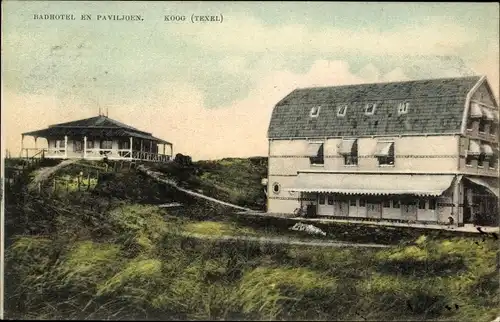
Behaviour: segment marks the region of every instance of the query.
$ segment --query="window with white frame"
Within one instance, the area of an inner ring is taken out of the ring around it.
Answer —
[[[126,140],[122,141],[120,143],[120,149],[130,149],[130,141]]]
[[[310,117],[317,117],[319,114],[321,106],[315,106],[311,108],[310,113]]]
[[[495,147],[494,149],[494,153],[488,160],[489,166],[491,169],[495,169],[497,166],[499,156],[498,153],[498,147]]]
[[[472,130],[473,128],[474,123],[474,119],[473,119],[469,117],[467,120],[467,130]]]
[[[474,156],[469,154],[466,157],[465,163],[467,164],[465,165],[471,166],[472,164],[473,159],[474,161]]]
[[[398,109],[398,114],[406,114],[408,113],[409,105],[410,105],[409,102],[401,102],[400,104],[399,102]]]
[[[489,128],[490,135],[496,135],[497,133],[498,127],[498,123],[490,123],[490,130]]]
[[[308,148],[307,153],[309,157],[311,166],[312,165],[320,165],[318,166],[324,165],[324,145],[325,144],[321,143],[314,142],[309,144]]]
[[[101,143],[100,148],[103,149],[112,149],[112,141],[110,140],[102,140]]]
[[[377,105],[376,103],[369,103],[365,105],[365,115],[373,115],[375,112]]]
[[[487,120],[485,119],[480,119],[479,122],[479,132],[483,133],[485,132],[486,124],[487,124]]]
[[[79,152],[83,150],[83,142],[79,140],[74,140],[73,143],[73,152]]]
[[[395,162],[394,142],[390,141],[379,141],[381,142],[377,142],[375,156],[378,160],[379,165],[382,166],[393,166]]]
[[[56,140],[55,143],[55,147],[58,149],[65,149],[65,140]]]
[[[342,117],[346,115],[347,107],[347,105],[341,105],[343,106],[339,106],[337,112],[337,116]]]

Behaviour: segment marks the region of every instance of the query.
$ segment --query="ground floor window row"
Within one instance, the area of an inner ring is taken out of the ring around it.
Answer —
[[[349,203],[350,206],[357,207],[366,207],[366,203],[377,204],[381,204],[383,208],[401,208],[402,205],[413,205],[418,206],[418,209],[426,210],[435,210],[437,205],[437,198],[430,198],[413,200],[399,199],[371,200],[366,198],[345,198],[341,200],[337,199],[337,201],[343,201]],[[318,205],[334,205],[335,200],[333,195],[328,195],[320,194],[318,197]]]

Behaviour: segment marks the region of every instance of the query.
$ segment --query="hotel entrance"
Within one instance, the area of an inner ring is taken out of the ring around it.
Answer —
[[[334,214],[334,206],[333,208],[334,202],[334,198],[332,194],[327,194],[319,193],[318,196],[318,215],[325,216],[333,216]]]
[[[349,214],[349,200],[338,195],[330,194],[318,194],[318,215],[324,216],[347,217]]]

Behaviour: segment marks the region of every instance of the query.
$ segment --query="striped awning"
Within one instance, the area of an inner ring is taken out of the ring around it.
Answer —
[[[350,154],[352,153],[353,147],[356,142],[356,139],[343,139],[340,146],[339,150],[339,154],[343,155]]]
[[[492,110],[486,107],[482,106],[483,116],[485,118],[490,121],[495,120],[494,114]]]
[[[296,192],[336,193],[343,194],[370,195],[396,195],[403,194],[423,196],[439,196],[450,187],[455,175],[417,175],[395,174],[357,174],[306,172],[300,172],[290,188],[285,188],[285,190]]]
[[[383,157],[388,156],[392,147],[393,147],[394,142],[377,142],[374,155],[378,157],[380,156]]]
[[[486,144],[482,144],[481,147],[481,152],[485,154],[485,155],[489,157],[494,155],[494,152],[491,146],[492,145]]]
[[[465,178],[472,182],[476,184],[484,187],[491,191],[497,198],[500,194],[500,190],[498,186],[498,179],[494,178],[484,178],[467,176]]]
[[[475,118],[479,118],[483,117],[483,110],[479,104],[477,103],[471,103],[470,108],[470,117]]]
[[[320,150],[323,146],[323,143],[318,143],[314,142],[316,143],[309,143],[306,150],[306,156],[313,157],[317,156],[319,154]]]
[[[470,141],[469,139],[469,147],[467,153],[469,155],[480,155],[481,153],[481,147],[479,142],[475,140],[471,139]]]

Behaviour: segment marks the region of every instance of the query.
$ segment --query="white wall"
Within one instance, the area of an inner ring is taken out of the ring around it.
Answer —
[[[295,140],[270,140],[269,174],[296,174],[297,170],[316,169],[350,171],[379,171],[384,172],[401,171],[446,172],[458,170],[459,158],[459,136],[419,136],[412,137],[358,138],[358,166],[346,166],[342,155],[338,153],[342,139],[338,138],[324,140],[324,148],[325,162],[323,167],[311,166],[306,152],[309,141],[303,139]],[[395,157],[396,157],[394,166],[379,167],[377,158],[373,156],[377,142],[381,139],[394,140]]]

